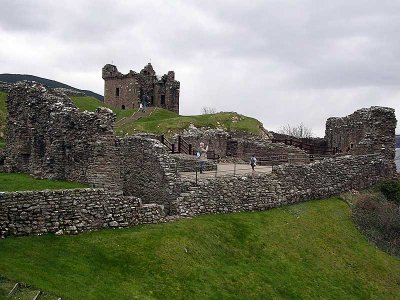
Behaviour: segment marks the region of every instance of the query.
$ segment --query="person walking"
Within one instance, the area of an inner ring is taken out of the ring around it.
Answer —
[[[199,160],[199,164],[200,174],[203,173],[204,168],[205,164],[206,160],[207,162],[207,157],[208,145],[205,147],[204,143],[202,142],[201,141],[199,149],[197,153],[197,156]]]
[[[255,167],[257,163],[257,158],[256,160],[255,154],[252,154],[251,158],[250,159],[250,164],[252,168],[253,173],[255,171]]]

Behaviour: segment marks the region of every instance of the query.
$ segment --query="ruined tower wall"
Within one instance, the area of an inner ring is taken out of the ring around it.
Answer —
[[[161,77],[157,76],[151,64],[146,65],[139,73],[132,71],[125,75],[119,72],[116,66],[108,64],[103,67],[102,76],[105,81],[104,98],[105,103],[109,104],[115,107],[122,108],[123,104],[126,109],[138,107],[141,95],[145,94],[149,97],[150,105],[163,108],[179,113],[179,96],[180,82],[175,80],[175,73],[171,71]]]
[[[122,77],[124,78],[119,78],[105,79],[104,94],[105,103],[117,108],[122,109],[122,108],[129,109],[137,109],[139,106],[139,89],[137,81],[135,77]]]
[[[170,202],[174,200],[181,191],[181,184],[179,176],[176,173],[176,162],[166,151],[164,147],[159,141],[144,137],[134,136],[119,140],[118,146],[120,155],[120,164],[121,176],[123,180],[123,184],[122,189],[125,195],[134,195],[140,197],[144,203],[155,203],[163,205],[167,213],[169,210]]]
[[[394,109],[385,107],[373,107],[369,108],[364,108],[356,111],[351,115],[341,118],[329,118],[326,123],[325,139],[330,147],[336,151],[343,154],[360,155],[374,153],[382,153],[390,159],[394,159],[395,151],[395,135],[396,121]]]
[[[94,113],[80,112],[68,97],[39,84],[24,82],[15,85],[11,90],[7,99],[8,116],[4,168],[10,172],[26,172],[42,178],[71,180],[114,189],[120,189],[120,182],[115,153],[115,137],[113,131],[113,124],[115,120],[115,116],[109,109],[101,108]]]

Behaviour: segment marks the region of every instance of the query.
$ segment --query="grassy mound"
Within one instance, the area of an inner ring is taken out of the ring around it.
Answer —
[[[123,110],[118,108],[115,108],[105,104],[97,99],[93,97],[85,96],[73,96],[75,97],[71,97],[71,98],[73,102],[81,111],[85,111],[86,110],[90,112],[94,112],[96,108],[101,107],[106,107],[112,109],[113,111],[116,115],[117,120],[119,120],[125,117],[131,116],[136,110],[132,109]]]
[[[380,251],[369,244],[351,223],[349,206],[337,199],[304,203],[263,212],[203,216],[167,224],[141,226],[132,229],[98,231],[74,236],[47,236],[17,238],[11,237],[0,241],[0,274],[14,280],[20,280],[69,299],[270,299],[284,298],[309,299],[319,298],[330,299],[400,299],[400,261]]]
[[[89,186],[80,183],[65,181],[48,180],[44,180],[36,179],[31,176],[27,174],[15,173],[0,173],[0,192],[28,191],[51,189],[49,190],[63,189],[84,188]]]
[[[197,127],[222,128],[229,131],[244,131],[255,134],[260,134],[262,131],[262,125],[258,120],[238,114],[234,112],[222,112],[214,114],[187,116],[182,116],[164,109],[157,109],[151,116],[147,117],[141,118],[136,121],[117,127],[117,134],[132,134],[136,132],[146,132],[158,134],[162,134],[163,133],[169,135],[180,132],[185,129],[191,124]]]

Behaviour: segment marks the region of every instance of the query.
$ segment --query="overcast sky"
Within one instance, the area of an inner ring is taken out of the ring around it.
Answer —
[[[323,1],[319,0],[233,1],[204,0],[200,1],[115,1],[50,1],[34,1],[0,0],[1,13],[0,24],[0,73],[15,73],[30,74],[56,80],[83,89],[88,89],[103,94],[103,82],[100,69],[107,63],[114,63],[123,74],[130,70],[139,71],[150,61],[159,75],[173,69],[181,83],[180,114],[200,114],[202,106],[212,107],[219,111],[235,111],[259,119],[267,129],[278,130],[282,125],[303,123],[313,129],[315,136],[324,136],[325,120],[331,116],[345,116],[360,108],[376,105],[393,107],[400,121],[400,1],[346,0]],[[400,123],[396,131],[400,133]]]

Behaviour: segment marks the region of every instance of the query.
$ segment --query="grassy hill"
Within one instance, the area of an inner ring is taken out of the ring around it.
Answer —
[[[150,116],[141,118],[133,122],[116,127],[116,131],[119,135],[132,134],[139,132],[145,132],[159,134],[165,133],[170,135],[181,131],[186,128],[191,124],[198,127],[223,128],[227,130],[240,131],[244,131],[256,134],[260,134],[262,130],[262,123],[255,119],[238,114],[234,112],[224,112],[213,114],[190,116],[181,116],[173,112],[159,108],[158,107]],[[73,102],[79,109],[84,110],[93,111],[100,106],[106,106],[113,110],[117,116],[117,120],[130,116],[136,111],[132,109],[123,110],[106,105],[92,97],[72,97]]]
[[[103,101],[104,97],[101,95],[88,90],[81,90],[76,88],[57,81],[52,80],[32,75],[20,74],[13,74],[3,73],[5,74],[0,74],[0,81],[11,83],[17,83],[15,82],[26,80],[31,81],[35,81],[43,84],[51,88],[64,88],[71,89],[83,92],[84,93],[89,96],[97,98],[99,100]]]
[[[12,280],[20,280],[67,299],[317,299],[400,299],[400,260],[385,254],[369,244],[353,225],[350,218],[350,208],[343,202],[335,198],[326,200],[309,202],[261,212],[203,216],[166,224],[140,226],[131,229],[105,230],[73,236],[59,236],[49,235],[18,238],[12,237],[0,241],[0,273]]]

